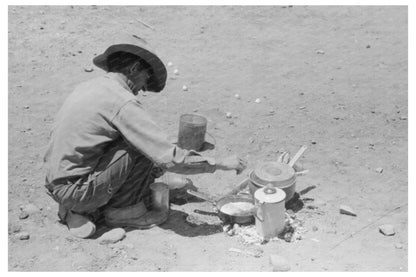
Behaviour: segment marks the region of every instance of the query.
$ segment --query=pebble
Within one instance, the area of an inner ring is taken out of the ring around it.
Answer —
[[[231,225],[225,225],[222,227],[223,231],[223,232],[227,232],[231,229]]]
[[[189,88],[185,85],[183,85],[182,89],[183,91],[187,91],[188,89]]]
[[[343,214],[353,216],[357,216],[353,209],[350,207],[346,205],[340,205],[340,213]]]
[[[235,97],[237,99],[241,99],[240,95],[239,94],[235,94],[234,98]]]
[[[271,255],[270,256],[270,262],[273,268],[273,271],[276,272],[281,272],[290,271],[290,267],[289,263],[286,258],[283,257],[278,255],[273,254]]]
[[[235,230],[233,229],[229,229],[231,230],[227,231],[227,235],[232,236],[236,235],[235,234]]]
[[[407,120],[408,118],[404,116],[399,117],[400,120]]]
[[[396,249],[401,249],[405,246],[404,245],[400,243],[396,243],[395,246]]]
[[[22,233],[17,233],[16,236],[19,240],[28,240],[30,238],[30,234],[27,232],[20,232]]]
[[[27,212],[23,211],[22,211],[21,212],[19,215],[19,219],[21,220],[25,219],[29,217],[29,214]]]
[[[179,70],[178,69],[174,69],[174,73],[175,75],[179,75]]]
[[[231,112],[227,112],[226,115],[227,118],[232,118],[232,116]]]
[[[318,227],[317,226],[313,226],[312,229],[314,232],[318,231]]]
[[[369,45],[366,46],[367,49],[372,47]]]
[[[260,97],[259,99],[258,97],[257,100],[256,98],[254,102],[256,103],[260,103],[261,101]]]
[[[172,62],[168,62],[168,64],[166,64],[170,67],[174,65],[173,64]]]
[[[383,168],[379,167],[374,170],[378,173],[382,173],[383,172]]]
[[[394,226],[389,224],[385,224],[380,226],[379,225],[379,230],[383,235],[388,236],[393,236],[395,233]]]
[[[98,240],[100,244],[112,244],[117,242],[121,240],[125,237],[126,233],[124,229],[120,228],[115,228],[105,233],[100,237],[96,240]]]
[[[84,71],[87,72],[93,72],[94,69],[91,67],[84,67]]]
[[[27,105],[23,106],[24,109],[28,109],[31,108]]]
[[[29,215],[34,214],[40,212],[41,209],[36,206],[37,205],[32,204],[28,204],[24,206],[22,206],[20,207],[22,212],[25,212],[29,214]]]
[[[317,49],[316,54],[322,54],[322,55],[326,53],[322,50],[318,50]]]
[[[303,106],[299,107],[300,110],[302,110],[306,108],[306,106]]]

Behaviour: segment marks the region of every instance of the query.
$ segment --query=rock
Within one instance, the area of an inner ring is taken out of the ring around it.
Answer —
[[[351,207],[344,205],[340,205],[340,213],[342,214],[354,216],[357,216],[353,209]]]
[[[284,257],[277,255],[273,254],[271,255],[270,256],[270,263],[274,272],[283,272],[288,271],[290,270],[290,266],[288,261]]]
[[[234,98],[235,97],[237,99],[241,99],[240,95],[239,94],[235,94]]]
[[[389,224],[385,224],[380,226],[379,225],[379,230],[383,235],[388,236],[393,236],[395,233],[394,226]]]
[[[34,214],[39,213],[41,209],[39,208],[35,205],[31,203],[21,207],[22,212],[25,212],[29,214],[30,215]]]
[[[400,243],[396,243],[395,246],[396,249],[401,249],[405,246],[404,245]]]
[[[227,232],[231,229],[231,225],[227,224],[228,225],[224,225],[222,228],[224,233],[225,232],[226,233]]]
[[[256,103],[260,103],[261,101],[260,97],[259,99],[258,97],[257,100],[256,98],[254,102]]]
[[[176,75],[179,75],[179,70],[178,69],[174,69],[174,72],[172,72]]]
[[[381,174],[383,172],[383,168],[379,167],[375,169],[376,172]]]
[[[232,116],[231,112],[227,112],[226,115],[227,118],[232,118]]]
[[[26,105],[22,107],[25,109],[29,109],[31,107],[27,105]]]
[[[173,67],[173,63],[172,62],[168,62],[167,66],[171,67],[172,65]]]
[[[318,227],[317,226],[313,226],[312,229],[314,232],[318,231]]]
[[[30,234],[27,232],[21,232],[16,234],[16,238],[18,238],[20,240],[28,240],[30,238]]]
[[[301,110],[306,109],[306,106],[302,106],[298,108]]]
[[[398,119],[403,120],[407,120],[408,118],[404,116],[402,116]]]
[[[321,54],[321,55],[325,54],[325,51],[321,50],[317,50],[316,53],[317,54]]]
[[[94,69],[91,67],[84,67],[84,71],[87,72],[93,72]]]
[[[9,223],[8,228],[8,234],[12,234],[17,233],[21,231],[21,226],[17,224]]]
[[[367,50],[368,49],[372,47],[369,45],[366,46]]]
[[[182,89],[183,91],[187,91],[188,89],[189,88],[185,85],[183,85]]]
[[[105,233],[100,237],[96,240],[98,240],[100,244],[112,244],[117,242],[123,239],[124,238],[126,233],[124,229],[120,228],[115,228]]]
[[[27,212],[23,211],[21,211],[19,215],[19,219],[21,220],[25,219],[29,217],[29,214]]]

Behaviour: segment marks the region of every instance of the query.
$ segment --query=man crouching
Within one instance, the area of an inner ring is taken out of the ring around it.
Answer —
[[[167,75],[166,68],[160,59],[139,41],[111,45],[105,52],[93,59],[94,64],[108,72],[103,76],[81,84],[67,98],[56,116],[45,158],[47,167],[46,186],[51,197],[59,203],[58,217],[68,226],[70,233],[77,237],[86,238],[94,234],[96,228],[94,223],[99,216],[103,215],[107,225],[114,227],[150,228],[166,221],[169,212],[151,210],[151,191],[148,186],[165,171],[183,174],[213,173],[217,170],[236,170],[238,174],[245,169],[247,163],[235,155],[219,161],[203,156],[199,152],[184,150],[169,142],[165,133],[152,119],[143,107],[136,96],[140,91],[160,92],[165,86]]]

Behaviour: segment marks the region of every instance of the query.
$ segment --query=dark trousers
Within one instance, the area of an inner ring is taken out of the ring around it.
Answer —
[[[129,206],[144,200],[148,207],[151,194],[149,187],[150,184],[154,182],[154,178],[158,177],[153,163],[140,153],[127,145],[124,141],[120,141],[113,144],[100,159],[96,167],[91,174],[72,180],[62,180],[48,187],[54,199],[60,204],[59,216],[64,222],[67,212],[70,210],[76,213],[84,214],[97,215],[107,207],[119,208]]]

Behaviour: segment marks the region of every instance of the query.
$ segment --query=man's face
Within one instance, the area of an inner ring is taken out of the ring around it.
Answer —
[[[140,70],[138,65],[133,65],[133,66],[130,71],[128,78],[131,84],[130,83],[130,87],[132,90],[134,95],[137,95],[140,90],[146,91],[147,89],[147,83],[149,79],[151,76],[149,71],[151,70],[147,69],[142,69]]]

